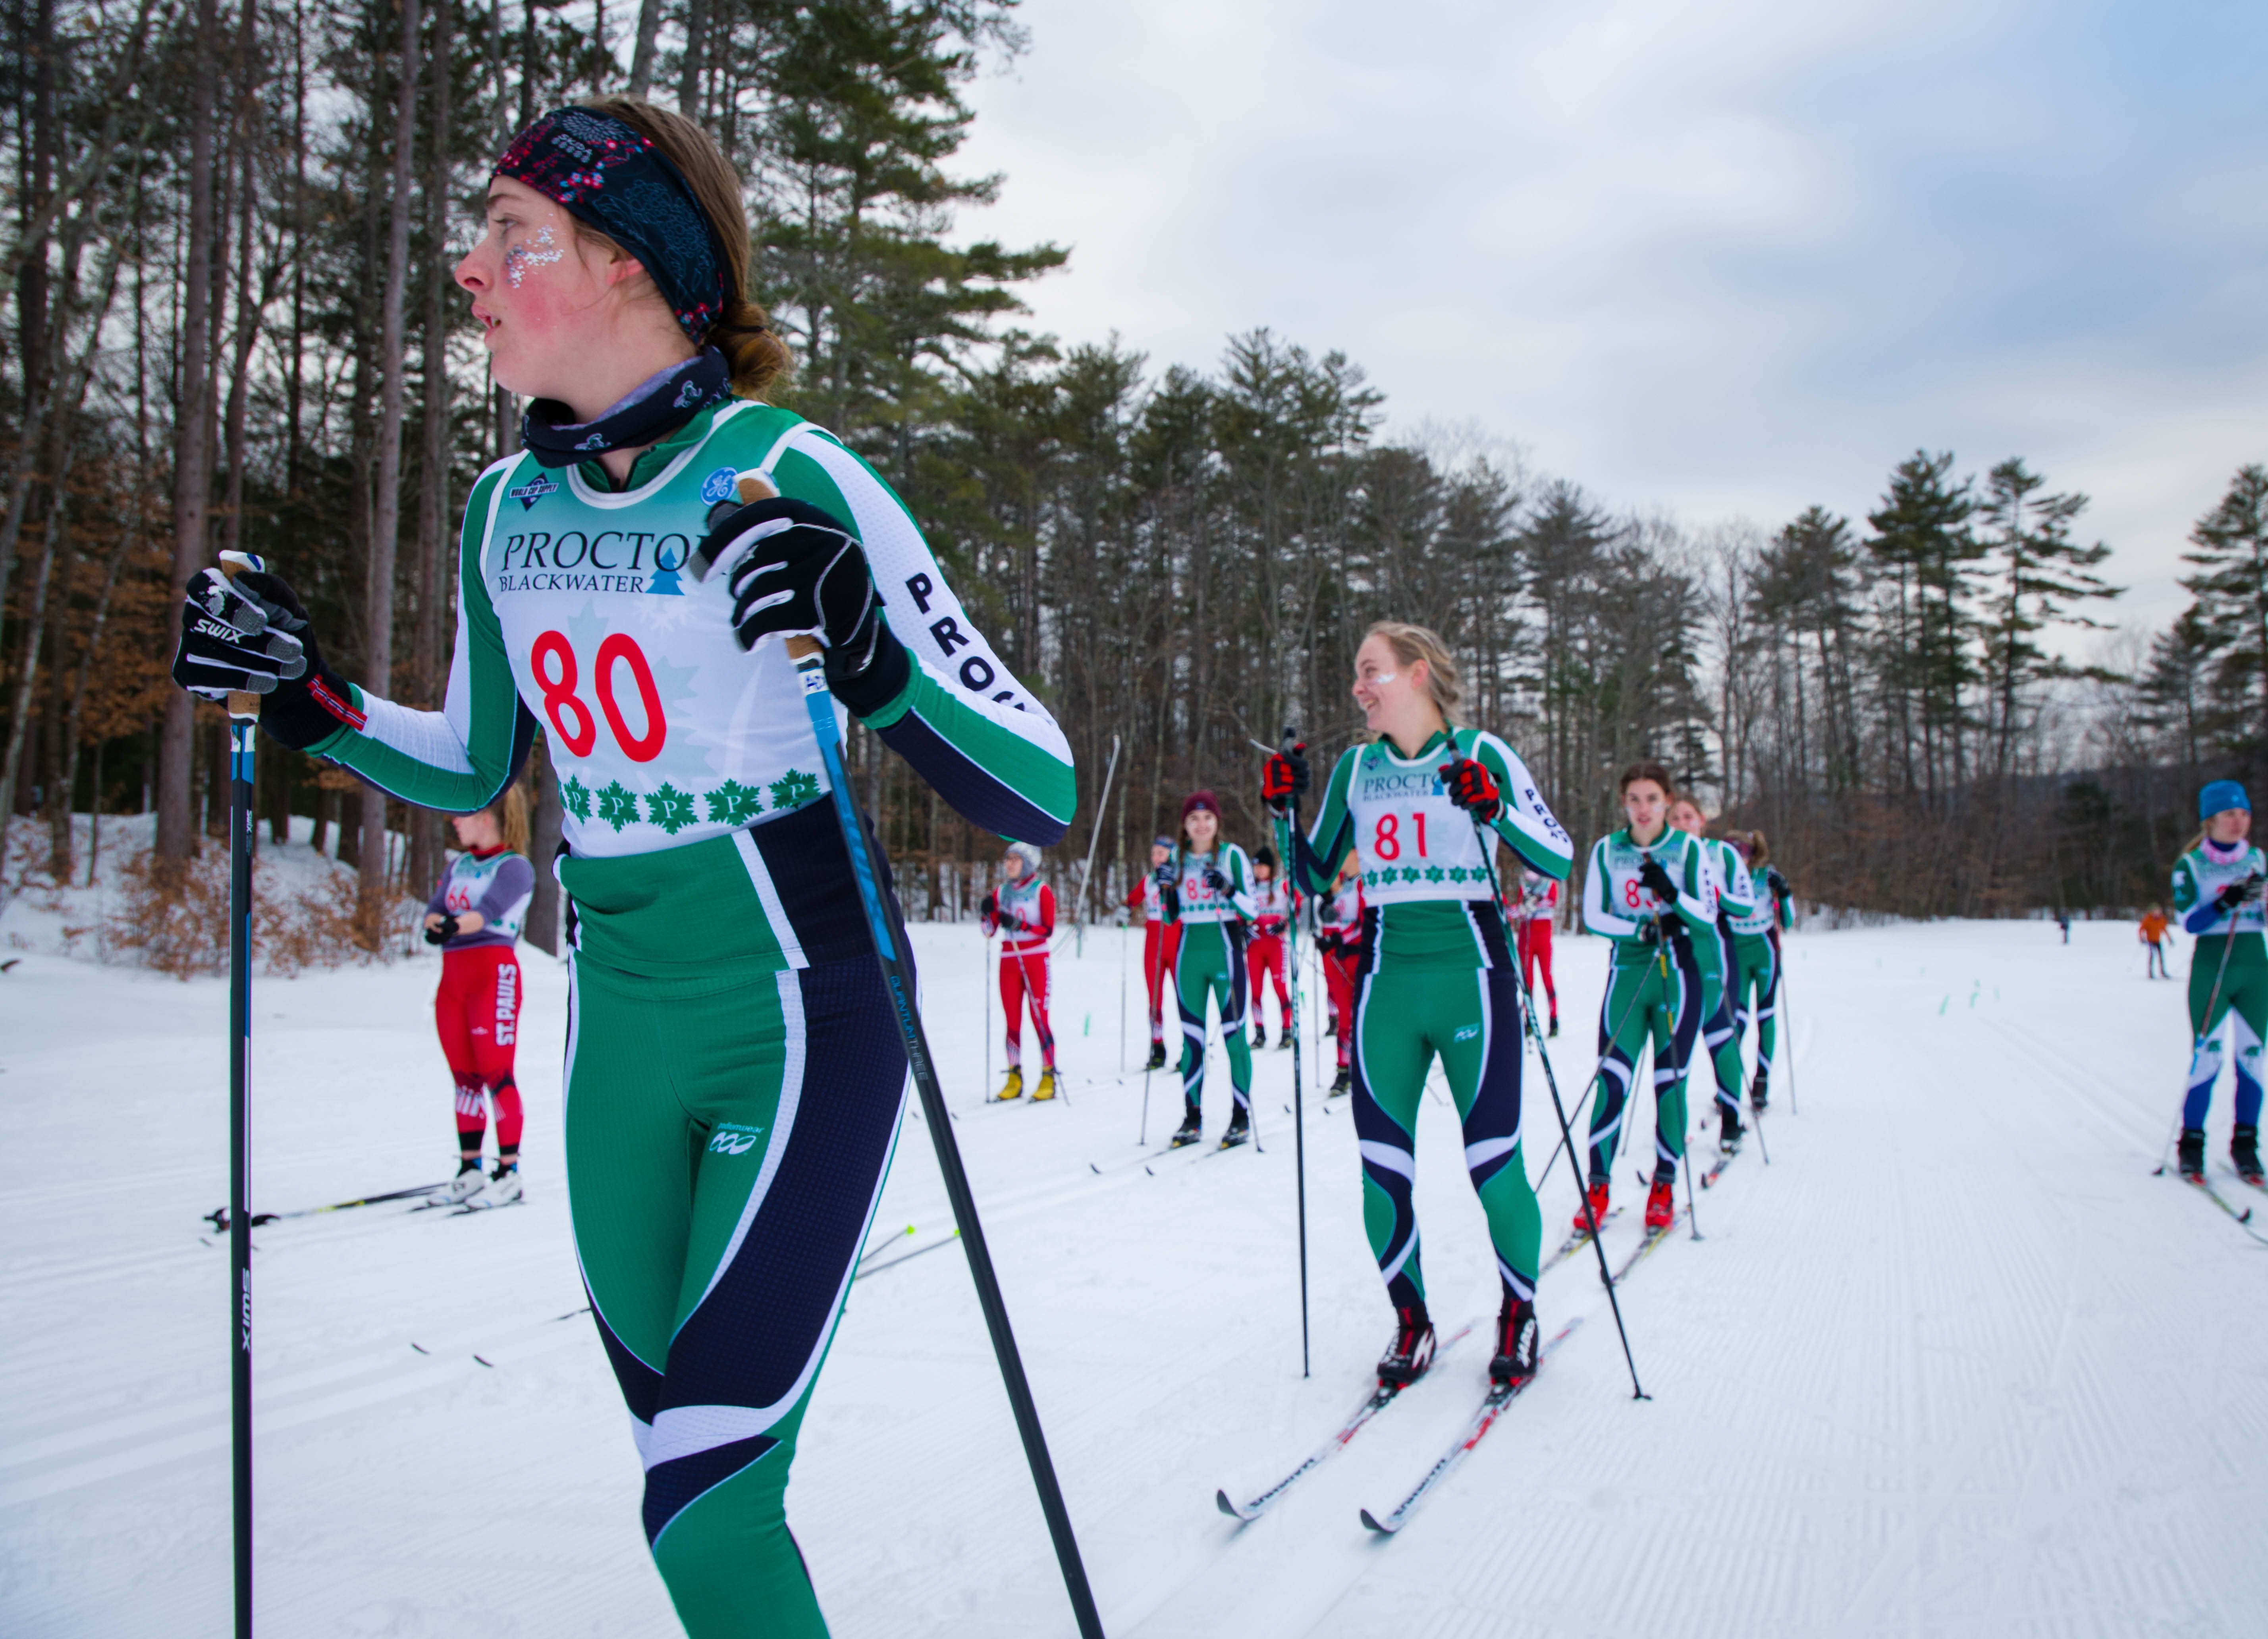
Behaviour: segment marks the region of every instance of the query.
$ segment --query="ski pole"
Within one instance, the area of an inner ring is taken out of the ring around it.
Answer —
[[[252,1319],[248,1193],[253,785],[260,695],[252,692],[231,692],[226,700],[230,743],[229,793],[230,883],[230,1113],[231,1174],[228,1227],[232,1268],[232,1432],[235,1635],[248,1639],[253,1632],[253,1550]],[[232,579],[243,570],[264,570],[264,562],[250,555],[225,552],[221,558],[223,572]]]
[[[1678,1052],[1678,1022],[1669,1008],[1669,937],[1665,934],[1660,945],[1653,947],[1653,956],[1662,967],[1662,1037],[1669,1045],[1669,1052]],[[1685,1226],[1696,1240],[1701,1240],[1701,1214],[1694,1210],[1694,1158],[1686,1152],[1690,1134],[1678,1134],[1678,1171],[1685,1174]],[[1682,1052],[1673,1073],[1678,1090],[1678,1116],[1685,1113],[1685,1085],[1692,1077],[1692,1052]],[[1659,1091],[1653,1095],[1653,1126],[1658,1132],[1662,1123],[1662,1101]],[[1685,1000],[1685,970],[1678,970],[1678,1000]],[[1655,1065],[1660,1065],[1660,1055],[1655,1055]]]
[[[1289,898],[1297,886],[1298,870],[1291,833],[1296,820],[1296,796],[1277,817],[1277,831],[1287,896],[1286,964],[1292,975],[1291,996],[1294,1083],[1295,1165],[1302,1340],[1302,1378],[1310,1376],[1309,1281],[1305,1192],[1303,1077],[1297,903]],[[1286,724],[1282,742],[1287,754],[1296,746],[1296,730]]]
[[[1792,1116],[1798,1113],[1797,1090],[1794,1067],[1796,1056],[1792,1017],[1788,1011],[1785,952],[1776,927],[1773,930],[1774,976],[1776,993],[1778,1029],[1786,1033],[1789,1111]]]
[[[1120,751],[1120,736],[1114,734],[1113,745],[1106,770],[1106,777],[1094,811],[1096,818],[1091,831],[1088,849],[1083,863],[1078,903],[1074,909],[1074,922],[1083,928],[1086,919],[1086,908],[1090,884],[1094,850],[1099,839]]]
[[[841,752],[839,731],[823,670],[823,650],[815,638],[792,636],[784,640],[802,690],[857,884],[914,1083],[927,1113],[941,1171],[1007,1393],[1082,1639],[1101,1639],[1103,1630],[1004,1302],[901,952],[910,952],[894,899],[880,887],[879,846],[872,843],[853,800]]]
[[[990,1078],[990,1003],[996,981],[994,955],[991,945],[991,933],[980,923],[984,955],[981,976],[981,1016],[984,1057],[983,1095],[985,1104],[994,1101]]]
[[[1581,1191],[1581,1200],[1592,1241],[1632,1382],[1634,1399],[1651,1400],[1641,1386],[1619,1305],[1616,1284],[1602,1244],[1601,1226],[1587,1190]],[[1572,1157],[1572,1129],[1556,1082],[1556,1077],[1535,1019],[1531,994],[1528,991],[1524,974],[1515,974],[1519,981],[1520,1011],[1524,1030],[1537,1049],[1565,1144]],[[1476,834],[1493,900],[1502,902],[1494,859],[1495,835],[1477,816],[1469,812]]]
[[[1020,948],[1014,953],[1019,971],[1022,977],[1027,1008],[1031,1010],[1035,1034],[1039,1037],[1043,1056],[1043,1068],[1052,1069],[1054,1042],[1050,1027],[1042,1027],[1039,1022],[1044,1010],[1034,1000],[1037,996],[1023,952]],[[1067,1106],[1070,1101],[1060,1077],[1057,1083],[1057,1094]],[[1022,1020],[1020,1017],[1014,1023],[1020,1038]],[[1003,952],[1006,952],[1006,939],[1003,938]]]

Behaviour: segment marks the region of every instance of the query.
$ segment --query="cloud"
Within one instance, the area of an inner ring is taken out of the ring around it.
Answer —
[[[1779,521],[1813,501],[1856,515],[1873,504],[1889,466],[1917,447],[1955,450],[1964,472],[2020,453],[2056,486],[2092,495],[2087,531],[2113,542],[2125,618],[2169,619],[2183,536],[2243,459],[2268,459],[2268,151],[2250,70],[2268,46],[2268,11],[2230,5],[1691,3],[1353,4],[1172,0],[1137,6],[1025,0],[1032,52],[974,90],[979,116],[964,162],[1007,176],[1000,204],[964,219],[963,232],[1071,244],[1071,267],[1031,292],[1038,323],[1071,340],[1119,334],[1157,363],[1212,364],[1227,334],[1263,324],[1313,348],[1344,348],[1388,394],[1393,422],[1476,421],[1621,508]]]

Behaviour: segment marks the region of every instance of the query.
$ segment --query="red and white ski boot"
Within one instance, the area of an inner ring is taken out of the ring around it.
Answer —
[[[1675,1214],[1673,1180],[1657,1177],[1651,1186],[1645,1213],[1645,1226],[1649,1231],[1667,1230],[1673,1223]]]
[[[1378,1364],[1378,1377],[1381,1384],[1401,1386],[1415,1382],[1431,1367],[1436,1347],[1436,1334],[1426,1310],[1422,1304],[1397,1310],[1397,1334],[1395,1341]]]

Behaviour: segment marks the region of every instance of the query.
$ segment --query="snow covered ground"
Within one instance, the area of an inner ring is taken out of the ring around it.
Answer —
[[[987,997],[973,928],[917,929],[932,1038],[1102,1612],[1112,1635],[2230,1635],[2258,1632],[2257,1536],[2268,1453],[2268,1253],[2203,1199],[2150,1172],[2176,1100],[2186,1047],[2181,985],[2146,982],[2131,926],[2025,922],[1904,926],[1793,937],[1789,990],[1796,1055],[1766,1129],[1699,1203],[1703,1240],[1666,1244],[1629,1282],[1623,1304],[1649,1401],[1635,1402],[1594,1268],[1571,1261],[1543,1283],[1545,1321],[1589,1317],[1527,1397],[1396,1540],[1372,1539],[1356,1512],[1396,1502],[1476,1402],[1487,1351],[1469,1341],[1270,1517],[1240,1528],[1211,1498],[1272,1481],[1359,1400],[1389,1321],[1360,1228],[1354,1145],[1342,1102],[1307,1112],[1314,1371],[1300,1378],[1290,1054],[1260,1055],[1261,1152],[1091,1171],[1135,1155],[1144,1099],[1140,985],[1112,931],[1060,958],[1058,1019],[1070,1097],[1050,1107],[983,1104]],[[527,1207],[468,1218],[383,1208],[277,1224],[256,1232],[259,1608],[269,1635],[665,1636],[676,1631],[637,1528],[638,1464],[577,1281],[556,1143],[564,971],[532,953],[520,1079],[529,1099]],[[200,1229],[226,1193],[225,985],[168,981],[55,954],[47,921],[20,903],[0,925],[24,953],[0,989],[0,1631],[11,1635],[206,1635],[225,1631],[229,1598],[225,1244]],[[838,1635],[1060,1635],[1071,1621],[961,1253],[949,1247],[860,1282],[806,1428],[790,1516]],[[262,982],[256,994],[255,1206],[285,1209],[445,1176],[453,1167],[449,1085],[429,1024],[435,962]],[[1437,1095],[1421,1120],[1419,1197],[1437,1312],[1491,1314],[1495,1283],[1452,1112]],[[1587,1080],[1603,947],[1563,938],[1557,1077],[1572,1101]],[[881,1221],[926,1246],[949,1224],[926,1128],[906,1131]],[[1528,1156],[1540,1172],[1554,1125],[1531,1061]],[[1171,1127],[1178,1092],[1161,1075],[1148,1086],[1150,1139]],[[1549,1231],[1575,1209],[1564,1160],[1543,1188]]]

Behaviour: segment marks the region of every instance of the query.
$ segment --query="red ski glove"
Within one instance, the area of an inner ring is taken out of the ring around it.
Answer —
[[[1494,819],[1503,809],[1499,789],[1488,769],[1476,760],[1467,758],[1443,764],[1437,771],[1454,805],[1484,823]]]
[[[1295,744],[1287,751],[1270,755],[1263,768],[1263,796],[1267,805],[1279,812],[1286,812],[1310,787],[1313,778],[1303,743]]]

